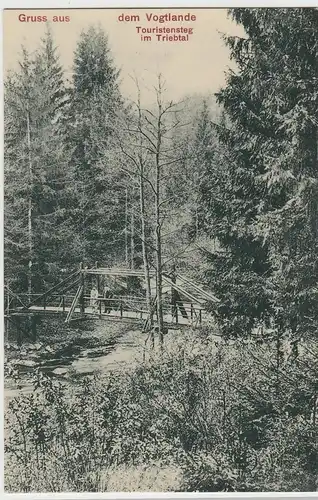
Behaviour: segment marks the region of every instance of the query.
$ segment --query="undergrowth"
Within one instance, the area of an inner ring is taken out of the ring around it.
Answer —
[[[193,332],[165,345],[164,352],[154,353],[134,370],[102,377],[98,374],[66,387],[39,373],[35,376],[33,394],[11,400],[7,417],[7,433],[5,445],[5,488],[9,492],[108,491],[311,491],[316,489],[317,442],[316,410],[317,406],[317,356],[310,344],[303,347],[297,356],[284,354],[278,367],[275,363],[275,346],[250,342],[215,342],[206,336],[202,338]]]

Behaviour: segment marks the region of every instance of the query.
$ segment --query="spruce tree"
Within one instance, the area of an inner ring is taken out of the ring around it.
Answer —
[[[212,257],[211,276],[216,292],[222,300],[217,312],[226,332],[241,335],[249,334],[258,324],[271,325],[276,329],[298,331],[300,326],[314,321],[317,300],[314,290],[316,279],[316,245],[314,217],[316,174],[316,150],[317,68],[317,12],[313,9],[234,9],[229,12],[237,23],[242,24],[246,32],[246,38],[227,37],[226,41],[239,70],[228,74],[226,87],[219,93],[218,100],[223,106],[231,123],[219,129],[219,138],[227,150],[224,160],[223,199],[221,206],[207,192],[203,204],[213,222],[207,231],[221,241],[222,251]]]
[[[65,263],[65,256],[69,260],[70,251],[66,249],[67,237],[64,228],[68,184],[67,175],[67,152],[64,146],[65,124],[65,111],[67,104],[67,97],[63,79],[63,74],[54,45],[51,32],[47,30],[39,48],[31,58],[24,49],[19,72],[11,75],[6,82],[5,95],[5,181],[6,185],[5,194],[6,203],[5,212],[7,237],[6,252],[6,265],[11,278],[18,281],[21,288],[26,288],[26,281],[28,290],[34,292],[42,290],[58,277],[61,268]],[[21,262],[20,268],[21,276],[14,274],[14,265],[10,271],[10,259],[16,259],[17,255]],[[20,250],[17,254],[13,249],[18,243]],[[13,229],[17,233],[12,237]]]
[[[28,270],[32,257],[30,250],[30,229],[28,229],[28,213],[32,195],[28,143],[28,126],[29,116],[32,100],[32,72],[33,68],[29,53],[23,47],[19,71],[8,75],[4,85],[4,185],[5,183],[4,198],[4,271],[5,279],[14,288],[27,290],[30,278]]]
[[[69,95],[65,86],[63,70],[60,63],[50,30],[48,29],[35,58],[34,76],[36,84],[35,88],[40,92],[37,100],[39,119],[37,127],[39,150],[39,170],[34,187],[38,201],[35,212],[36,230],[36,244],[38,252],[38,258],[37,265],[39,273],[50,281],[56,276],[56,280],[60,278],[60,269],[66,267],[73,268],[76,261],[76,256],[74,251],[73,232],[68,219],[68,210],[73,197],[70,174],[68,167],[70,153],[65,140],[67,125],[67,111],[69,107]]]
[[[73,151],[71,163],[77,195],[77,208],[73,212],[73,222],[77,232],[79,241],[78,253],[86,263],[92,264],[96,261],[107,262],[124,254],[125,238],[124,234],[125,204],[125,187],[120,170],[113,168],[116,157],[114,145],[118,113],[122,111],[123,104],[119,89],[118,80],[119,73],[116,69],[110,53],[107,36],[100,28],[90,27],[87,32],[82,32],[74,56],[74,65],[71,116],[72,126],[69,131],[70,143]]]

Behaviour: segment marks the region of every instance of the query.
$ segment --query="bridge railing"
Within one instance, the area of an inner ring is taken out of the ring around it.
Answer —
[[[64,310],[71,306],[75,294],[65,294],[53,294],[49,297],[43,297],[43,294],[20,294],[20,298],[21,297],[25,304],[31,304],[40,297],[42,297],[40,301],[37,302],[37,304],[31,306],[31,308],[41,308],[46,309],[51,307],[58,308]]]
[[[147,318],[148,314],[147,304],[145,299],[128,296],[118,296],[110,298],[99,297],[95,299],[85,295],[82,299],[82,310],[79,304],[74,311],[76,312],[83,311],[89,314],[97,314],[101,316],[107,315],[125,318],[135,318],[143,320]],[[165,321],[180,324],[178,323],[202,324],[204,310],[193,303],[186,303],[178,302],[174,305],[163,303],[163,312]],[[74,298],[74,294],[67,293],[61,294],[56,293],[47,298],[42,296],[41,301],[31,307],[32,310],[38,310],[67,313],[70,309]],[[21,294],[20,296],[22,301],[27,304],[32,303],[43,294]]]

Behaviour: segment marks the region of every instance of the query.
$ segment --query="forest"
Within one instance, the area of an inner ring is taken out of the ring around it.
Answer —
[[[11,492],[78,491],[255,491],[316,491],[318,487],[317,465],[318,357],[317,337],[318,321],[318,10],[310,8],[229,9],[231,19],[244,28],[245,37],[222,35],[235,69],[227,69],[225,85],[214,96],[189,95],[175,102],[168,99],[169,83],[158,73],[150,104],[144,105],[144,84],[135,77],[136,100],[129,100],[120,92],[121,75],[111,51],[107,33],[93,25],[80,34],[73,57],[72,74],[65,71],[50,27],[33,54],[22,48],[18,69],[5,76],[4,95],[4,281],[15,294],[42,293],[82,266],[124,267],[145,272],[146,298],[151,324],[156,323],[160,347],[136,366],[113,375],[78,378],[71,372],[68,385],[34,370],[34,391],[10,400],[7,416],[8,435],[5,440],[5,489]],[[207,306],[213,321],[164,340],[162,276],[175,268],[202,283],[219,299]],[[150,271],[156,275],[156,302],[150,286]]]

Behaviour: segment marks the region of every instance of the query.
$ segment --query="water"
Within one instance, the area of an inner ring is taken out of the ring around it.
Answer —
[[[19,372],[19,387],[11,376],[5,377],[5,402],[22,393],[26,394],[32,392],[32,375],[37,369],[56,379],[67,381],[70,372],[75,372],[79,377],[91,374],[97,371],[104,373],[117,370],[123,367],[132,367],[141,359],[146,337],[135,326],[103,321],[90,321],[82,324],[78,327],[66,328],[61,326],[58,334],[49,339],[40,334],[37,343],[23,345],[19,348],[13,343],[8,345],[6,351],[6,362]],[[44,324],[41,329],[45,330]]]

